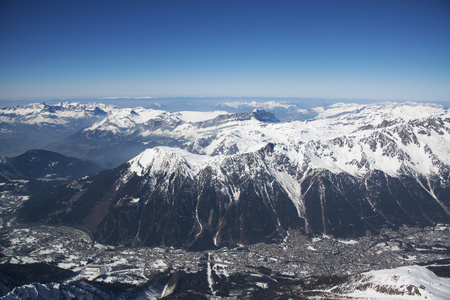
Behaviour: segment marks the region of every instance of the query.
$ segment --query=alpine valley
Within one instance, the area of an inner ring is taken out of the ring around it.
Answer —
[[[313,297],[317,299],[382,298],[391,297],[445,299],[450,295],[449,267],[450,237],[450,111],[436,104],[386,102],[365,104],[343,103],[305,108],[294,101],[218,103],[209,111],[179,111],[138,107],[124,108],[103,104],[60,103],[55,105],[37,104],[0,109],[0,138],[3,154],[16,157],[2,157],[0,163],[2,264],[0,269],[2,294],[7,298],[35,297],[54,298],[102,298],[195,299],[210,298],[301,299]],[[19,137],[26,140],[16,145],[13,141]]]

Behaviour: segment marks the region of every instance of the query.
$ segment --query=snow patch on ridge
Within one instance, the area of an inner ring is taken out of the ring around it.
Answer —
[[[210,120],[216,118],[217,116],[230,114],[228,112],[224,111],[212,111],[208,112],[194,111],[182,111],[175,113],[175,115],[185,122],[200,122]]]

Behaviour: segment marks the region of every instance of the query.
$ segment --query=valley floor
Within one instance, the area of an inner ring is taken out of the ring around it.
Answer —
[[[155,288],[155,279],[163,275],[170,279],[175,273],[192,274],[202,277],[204,284],[198,293],[209,298],[224,296],[241,298],[246,295],[250,296],[265,290],[274,283],[294,281],[312,277],[345,276],[369,270],[388,269],[401,266],[414,265],[424,265],[431,266],[443,263],[448,266],[450,254],[450,226],[443,224],[434,227],[420,228],[403,227],[396,231],[385,230],[376,235],[367,235],[356,239],[342,240],[327,236],[307,237],[292,229],[281,244],[259,244],[199,252],[188,251],[181,249],[159,247],[151,248],[137,248],[113,247],[96,243],[83,231],[65,227],[37,226],[26,226],[14,223],[14,213],[6,214],[14,204],[18,205],[26,199],[3,192],[0,203],[2,211],[1,244],[1,264],[23,265],[41,263],[72,271],[74,275],[64,280],[64,284],[79,282],[110,284],[124,284],[128,286],[141,287],[145,286],[148,298],[153,299],[163,296],[169,296],[171,291],[167,280]],[[9,290],[4,287],[3,296]]]

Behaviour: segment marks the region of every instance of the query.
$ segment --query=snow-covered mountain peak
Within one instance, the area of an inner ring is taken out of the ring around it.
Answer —
[[[160,148],[154,148],[146,150],[128,162],[130,165],[129,170],[139,176],[143,176],[151,171],[154,172],[164,172],[169,174],[175,171],[175,169],[179,167],[180,164],[186,164],[182,157],[178,155],[174,152],[164,150]]]
[[[181,167],[186,171],[186,170],[192,175],[197,174],[200,169],[217,158],[210,157],[210,156],[194,154],[182,149],[167,147],[157,147],[155,148],[151,148],[146,150],[128,162],[130,166],[129,168],[130,172],[137,174],[139,176],[143,176],[149,172],[156,173],[164,172],[165,173],[170,174]]]

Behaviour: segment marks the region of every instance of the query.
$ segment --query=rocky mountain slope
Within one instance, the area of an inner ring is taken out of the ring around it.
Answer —
[[[74,158],[65,156],[54,152],[42,150],[30,150],[14,158],[0,157],[0,182],[15,180],[42,180],[51,181],[53,180],[68,181],[81,177],[89,173],[96,171],[99,168],[93,164]]]
[[[2,207],[1,212],[1,220],[13,212],[5,207],[14,207],[16,196],[23,199],[27,199],[30,197],[41,197],[51,191],[57,186],[71,181],[91,173],[99,170],[99,167],[91,162],[82,161],[76,158],[68,157],[54,152],[42,150],[30,150],[14,158],[0,157],[0,194],[1,192],[0,202]]]
[[[259,111],[248,114],[199,113],[187,112],[173,113],[142,109],[121,110],[71,137],[66,143],[90,150],[84,153],[100,153],[107,147],[126,156],[139,149],[148,148],[121,166],[71,183],[56,190],[46,198],[31,200],[21,213],[23,220],[81,227],[91,233],[99,241],[112,244],[143,245],[169,245],[199,249],[276,240],[285,237],[291,228],[299,228],[306,234],[330,234],[343,237],[361,235],[368,231],[375,232],[386,226],[394,228],[403,224],[423,226],[450,222],[450,113],[439,106],[411,103],[363,104],[338,104],[325,108],[317,108],[318,116],[311,120],[279,123],[272,115]]]

